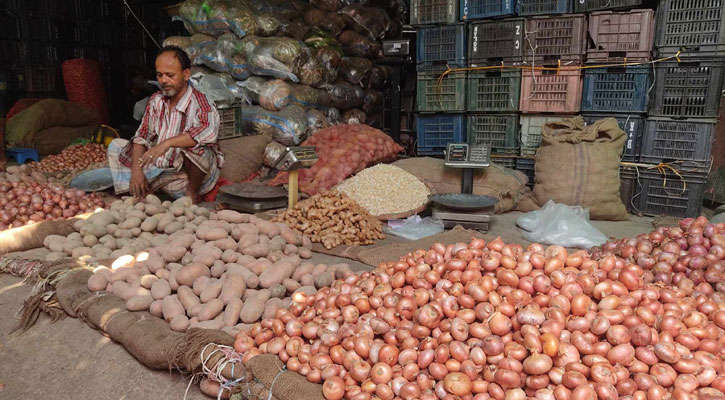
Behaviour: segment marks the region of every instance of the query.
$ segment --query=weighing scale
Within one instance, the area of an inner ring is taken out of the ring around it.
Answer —
[[[463,169],[461,193],[436,194],[430,196],[430,200],[436,205],[432,211],[432,216],[441,220],[446,228],[451,228],[457,225],[481,231],[488,231],[492,215],[495,211],[495,205],[498,200],[494,197],[477,195],[472,194],[473,182],[473,170],[488,167],[490,163],[490,144],[482,144],[472,145],[465,143],[448,143],[445,155],[445,166]]]
[[[285,154],[272,164],[276,170],[289,172],[289,189],[285,191],[284,187],[275,187],[253,182],[239,183],[228,185],[221,187],[217,200],[224,207],[242,212],[253,213],[286,207],[291,208],[297,203],[299,198],[298,185],[298,169],[309,168],[319,159],[313,146],[286,147]]]

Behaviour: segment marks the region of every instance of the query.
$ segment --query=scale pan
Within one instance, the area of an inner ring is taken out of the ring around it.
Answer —
[[[475,211],[480,210],[494,206],[499,201],[495,197],[479,195],[456,193],[450,193],[446,194],[434,194],[429,196],[430,201],[442,207],[449,209],[467,211]]]

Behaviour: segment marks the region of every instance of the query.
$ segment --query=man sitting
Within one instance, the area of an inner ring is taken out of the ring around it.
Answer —
[[[119,194],[130,192],[133,196],[140,198],[159,189],[176,198],[188,196],[196,203],[200,202],[202,195],[212,190],[218,180],[224,157],[217,144],[219,123],[219,113],[205,96],[190,84],[191,60],[181,48],[170,46],[162,49],[158,55],[155,63],[157,79],[162,89],[150,97],[140,126],[131,141],[116,139],[110,143],[108,150],[109,165],[113,176],[115,193]]]

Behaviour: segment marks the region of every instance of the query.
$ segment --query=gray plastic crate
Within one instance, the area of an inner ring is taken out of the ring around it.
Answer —
[[[466,106],[466,77],[467,73],[464,71],[452,72],[441,78],[445,68],[433,68],[417,72],[417,111],[429,113],[436,112],[465,112]]]
[[[629,162],[639,162],[645,126],[645,120],[644,116],[636,114],[616,114],[594,113],[581,114],[587,124],[591,124],[598,120],[611,117],[616,119],[619,127],[628,135],[623,150],[622,161]]]
[[[458,10],[458,0],[411,0],[410,5],[410,24],[416,26],[428,24],[447,23],[454,23],[458,22],[459,15]]]
[[[469,114],[467,117],[467,135],[469,144],[477,144],[488,143],[492,145],[492,154],[497,154],[518,155],[518,150],[517,135],[519,124],[519,116],[516,114],[488,114]]]
[[[693,61],[668,61],[655,64],[654,80],[655,86],[650,98],[650,115],[677,118],[714,118],[718,117],[725,62],[724,58]]]
[[[574,12],[578,13],[615,9],[624,9],[636,7],[642,4],[642,0],[574,0]]]
[[[533,17],[526,19],[526,27],[524,43],[524,60],[528,62],[534,59],[537,63],[544,62],[551,62],[555,63],[559,60],[564,61],[582,62],[586,51],[587,20],[585,15],[581,14],[568,14],[570,15]]]
[[[663,118],[648,118],[646,121],[641,154],[640,158],[641,162],[655,164],[663,162],[668,162],[687,170],[705,171],[709,168],[712,143],[714,139],[715,121],[701,120],[674,120]]]
[[[657,16],[657,31],[655,43],[656,51],[658,56],[672,56],[682,49],[681,58],[693,57],[697,58],[719,56],[725,56],[725,0],[663,0],[658,3]]]
[[[223,107],[218,108],[220,120],[218,135],[218,139],[228,139],[243,136],[242,121],[242,108],[240,104],[236,104],[231,106],[222,108]]]
[[[516,18],[497,21],[478,21],[470,23],[468,29],[468,61],[471,65],[507,62],[521,62],[523,59],[523,54],[525,23],[524,18]]]
[[[644,171],[640,167],[639,176],[635,178],[632,201],[636,206],[637,211],[647,215],[660,216],[664,215],[680,218],[691,218],[699,216],[702,210],[704,194],[707,178],[707,173],[694,173],[690,174],[680,172],[679,176],[669,169],[664,169],[661,173],[656,171]]]

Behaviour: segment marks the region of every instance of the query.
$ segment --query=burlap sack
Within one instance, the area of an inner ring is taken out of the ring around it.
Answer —
[[[576,118],[546,123],[542,129],[542,142],[536,154],[535,185],[532,193],[519,203],[517,210],[525,212],[537,210],[549,200],[568,205],[578,205],[589,209],[591,219],[620,221],[629,219],[629,215],[619,196],[620,183],[619,165],[626,135],[618,126],[615,118],[608,118],[597,121],[593,124],[586,126],[583,119],[578,116]]]
[[[238,182],[246,180],[263,166],[263,157],[266,146],[271,142],[270,138],[264,135],[258,135],[254,136],[245,136],[236,138],[220,140],[219,145],[225,156],[225,163],[221,171],[221,177],[233,182]]]
[[[526,186],[528,179],[522,172],[499,167],[494,166],[486,168],[475,170],[473,176],[473,194],[496,197],[499,201],[496,205],[496,213],[502,213],[513,210],[520,200],[528,190]],[[424,182],[436,194],[461,192],[462,169],[445,167],[443,159],[425,157],[411,158],[396,161],[393,165],[401,168],[412,174]]]
[[[62,100],[54,99],[45,99],[34,104],[7,121],[6,128],[6,140],[10,147],[18,147],[35,148],[37,143],[41,143],[43,149],[38,149],[40,154],[47,154],[45,150],[66,147],[74,138],[92,134],[99,126],[97,114],[94,110],[83,105]],[[58,130],[49,130],[57,127],[69,128]]]
[[[71,219],[65,219],[45,221],[31,225],[5,230],[0,233],[0,255],[43,247],[43,242],[46,237],[50,235],[57,235],[66,236],[74,232],[73,224],[79,219],[73,218]]]
[[[285,365],[276,355],[270,354],[264,354],[252,358],[246,365],[252,373],[255,379],[271,392],[274,397],[279,400],[323,400],[322,385],[309,382],[306,378],[295,372],[283,370]]]

